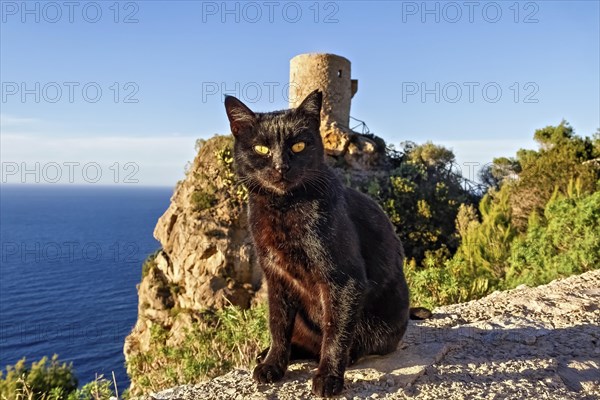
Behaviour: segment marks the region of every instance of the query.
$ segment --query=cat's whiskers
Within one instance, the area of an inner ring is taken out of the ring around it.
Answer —
[[[307,180],[307,182],[311,184],[312,187],[322,195],[326,195],[326,187],[322,181],[317,177],[313,176],[309,176]]]
[[[306,172],[306,178],[307,183],[313,184],[313,186],[321,195],[326,195],[327,191],[327,187],[328,179],[322,175],[322,171],[318,169],[308,169],[304,172]]]
[[[255,191],[259,194],[262,194],[261,193],[264,189],[257,180],[249,176],[242,176],[244,177],[239,177],[239,183],[246,185],[246,187],[250,193]]]

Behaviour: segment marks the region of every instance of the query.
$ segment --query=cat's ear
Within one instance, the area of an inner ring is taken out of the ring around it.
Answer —
[[[234,136],[237,136],[246,131],[251,129],[255,121],[256,115],[242,102],[238,99],[232,96],[226,96],[224,102],[228,118],[230,122],[231,131]]]
[[[322,96],[323,98],[322,92],[318,89],[316,89],[307,96],[303,101],[297,108],[297,110],[301,110],[306,114],[312,116],[316,118],[320,118],[320,113],[322,105]]]

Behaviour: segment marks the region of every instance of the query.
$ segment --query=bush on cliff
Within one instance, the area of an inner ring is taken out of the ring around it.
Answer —
[[[479,213],[465,205],[461,207],[456,220],[457,231],[460,237],[460,246],[452,257],[446,252],[429,252],[421,266],[407,264],[407,271],[412,301],[420,305],[434,306],[466,301],[479,298],[496,290],[510,289],[520,284],[541,285],[555,279],[599,267],[600,241],[598,191],[600,183],[600,134],[592,138],[576,136],[572,128],[564,121],[557,126],[548,126],[535,132],[534,137],[541,146],[538,150],[519,150],[516,157],[496,159],[493,165],[484,172],[484,182],[490,183],[490,188],[479,204]]]
[[[555,279],[589,271],[600,266],[600,191],[584,197],[573,192],[569,197],[558,196],[550,201],[546,207],[543,220],[534,213],[530,220],[526,234],[514,242],[510,255],[510,267],[507,272],[506,279],[506,287],[513,287],[523,283],[532,286],[543,284]]]
[[[0,398],[9,400],[22,398],[25,399],[63,399],[73,392],[77,389],[78,381],[73,372],[72,364],[63,363],[58,360],[58,356],[54,355],[51,359],[44,357],[42,359],[27,366],[25,357],[21,359],[13,366],[6,366],[6,372],[0,371]]]
[[[106,380],[102,376],[78,389],[78,382],[72,364],[59,361],[58,357],[55,353],[52,358],[45,357],[33,362],[28,366],[24,357],[14,365],[7,365],[5,371],[0,371],[0,399],[5,400],[107,400],[114,395],[112,388],[113,382]]]
[[[459,244],[459,240],[454,223],[461,204],[476,204],[479,199],[479,195],[467,189],[465,185],[466,181],[455,167],[455,157],[452,151],[444,147],[428,142],[419,146],[412,142],[404,142],[399,152],[392,147],[388,148],[386,172],[382,174],[373,173],[369,179],[359,184],[350,181],[350,185],[374,198],[378,202],[394,224],[396,232],[402,241],[408,263],[420,266],[429,253],[447,250],[449,254],[454,254]]]
[[[257,354],[269,345],[269,338],[266,305],[261,305],[245,310],[235,306],[229,306],[221,310],[198,313],[196,321],[186,331],[182,340],[173,341],[167,330],[158,325],[153,325],[151,329],[151,349],[147,352],[131,357],[127,363],[127,370],[132,381],[136,382],[137,392],[146,393],[182,384],[197,383],[225,373],[234,367],[248,367],[252,365]]]

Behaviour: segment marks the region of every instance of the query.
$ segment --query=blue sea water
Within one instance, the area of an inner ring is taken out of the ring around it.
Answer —
[[[133,188],[117,187],[0,185],[0,240],[1,244],[0,275],[0,369],[25,357],[31,361],[57,353],[61,360],[72,362],[81,384],[93,380],[98,373],[110,379],[113,370],[121,390],[129,385],[122,352],[124,339],[135,323],[137,314],[137,299],[136,284],[140,282],[142,264],[146,257],[161,246],[151,235],[157,220],[168,207],[173,188]]]

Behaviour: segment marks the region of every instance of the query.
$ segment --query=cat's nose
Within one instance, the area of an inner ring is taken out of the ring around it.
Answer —
[[[274,168],[278,173],[282,175],[286,173],[290,168],[288,164],[282,163],[276,163],[274,166]]]

